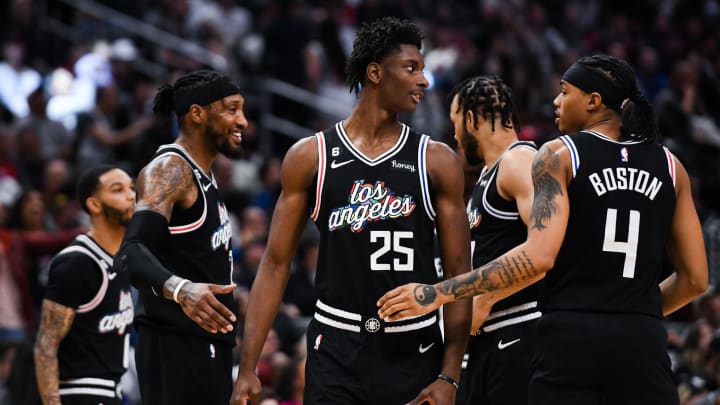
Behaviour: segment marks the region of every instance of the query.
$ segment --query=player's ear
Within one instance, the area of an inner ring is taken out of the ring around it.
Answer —
[[[91,214],[96,214],[102,212],[102,205],[99,199],[95,196],[90,196],[85,200],[85,204],[88,210]]]
[[[379,83],[381,76],[381,66],[376,62],[370,62],[367,66],[366,70],[366,74],[368,81],[372,83],[377,85]]]
[[[475,124],[476,119],[475,115],[472,113],[473,112],[469,110],[465,112],[465,123],[467,128],[476,128],[476,122]]]
[[[588,110],[596,110],[602,103],[602,97],[599,93],[595,92],[591,93],[590,94],[587,102],[587,106]]]
[[[204,121],[206,117],[206,113],[205,109],[201,106],[196,104],[192,104],[187,114],[189,118],[192,122],[196,124],[200,124]]]

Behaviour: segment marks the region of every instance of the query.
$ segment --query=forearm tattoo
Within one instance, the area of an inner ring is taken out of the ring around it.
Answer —
[[[61,342],[70,329],[75,315],[74,309],[46,300],[43,303],[43,313],[37,339],[34,350],[34,355],[39,392],[45,404],[60,404],[59,387],[59,373],[57,352]]]
[[[517,254],[511,255],[504,255],[497,259],[469,273],[443,281],[439,286],[440,292],[446,295],[452,295],[456,301],[458,300],[500,289],[508,287],[522,281],[527,280],[537,275],[538,272],[528,254],[523,250]]]
[[[436,290],[432,286],[426,285],[417,285],[414,290],[414,294],[416,301],[420,304],[424,306],[429,306],[435,301],[437,294]]]
[[[558,173],[560,166],[559,156],[547,148],[542,148],[533,162],[532,171],[532,176],[535,193],[531,211],[531,216],[530,221],[534,229],[542,230],[547,227],[543,222],[549,220],[557,211],[557,206],[554,199],[557,195],[562,195],[562,190],[560,184],[554,175]]]

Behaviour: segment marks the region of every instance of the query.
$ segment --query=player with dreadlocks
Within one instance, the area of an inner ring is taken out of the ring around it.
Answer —
[[[458,157],[444,144],[435,142],[398,121],[398,113],[414,111],[429,83],[423,73],[424,62],[420,50],[422,35],[415,24],[393,18],[384,18],[360,27],[345,68],[351,89],[359,93],[359,99],[349,118],[296,143],[286,154],[282,169],[283,189],[273,215],[268,244],[251,291],[245,323],[239,373],[231,404],[256,403],[261,387],[254,370],[267,333],[277,311],[288,277],[295,247],[309,215],[321,233],[315,289],[318,300],[313,318],[308,327],[305,404],[401,404],[410,401],[453,405],[462,357],[468,337],[470,302],[444,308],[445,336],[442,340],[437,312],[401,322],[387,322],[377,316],[376,301],[386,290],[411,281],[437,282],[433,252],[433,230],[436,226],[448,277],[470,270],[467,220],[463,210],[463,173]]]
[[[137,180],[138,202],[120,251],[114,262],[117,271],[130,272],[133,284],[141,290],[140,307],[136,319],[138,330],[136,360],[143,404],[227,404],[232,390],[232,349],[235,343],[234,325],[236,321],[233,302],[231,234],[230,219],[211,169],[218,153],[228,154],[239,148],[242,130],[248,125],[243,110],[244,100],[238,88],[228,77],[212,71],[202,70],[184,74],[172,84],[162,85],[154,99],[154,111],[158,115],[167,117],[174,113],[177,117],[180,131],[174,143],[161,146],[152,159],[141,171]]]
[[[467,209],[471,239],[472,267],[479,267],[522,242],[526,239],[533,194],[531,175],[531,164],[537,150],[535,143],[519,141],[517,135],[518,121],[510,88],[498,76],[480,76],[466,79],[451,91],[450,119],[453,124],[460,155],[470,166],[484,162],[484,167],[474,187]],[[458,398],[459,403],[470,404],[527,404],[527,390],[529,379],[533,330],[541,313],[538,308],[538,283],[523,289],[529,282],[513,288],[474,297],[471,336],[467,350],[469,355],[464,377],[463,398]],[[542,277],[537,275],[533,282]]]
[[[666,350],[666,334],[661,317],[679,309],[704,292],[708,284],[708,271],[700,224],[692,199],[689,177],[679,160],[666,148],[658,144],[653,111],[638,88],[633,69],[621,59],[601,54],[580,59],[563,74],[559,95],[554,99],[559,130],[567,134],[543,145],[532,163],[534,194],[526,241],[468,274],[432,285],[406,285],[390,292],[380,299],[380,315],[394,320],[422,314],[445,303],[511,287],[547,272],[539,301],[543,315],[538,322],[529,390],[529,404],[643,404],[677,405],[679,400]],[[667,252],[676,271],[662,280],[663,261]]]

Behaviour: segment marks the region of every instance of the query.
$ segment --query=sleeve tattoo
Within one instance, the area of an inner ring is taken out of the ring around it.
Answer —
[[[34,350],[36,373],[39,392],[45,404],[60,404],[59,387],[59,372],[57,352],[61,342],[69,331],[75,316],[75,310],[45,299],[43,302],[41,322]]]
[[[533,229],[543,230],[547,226],[542,222],[550,219],[557,211],[557,206],[554,200],[557,195],[562,195],[561,186],[554,174],[557,174],[560,168],[560,163],[558,155],[547,148],[542,148],[533,163],[532,168],[532,177],[534,188],[534,198],[531,210],[531,215],[530,222],[532,225]]]
[[[454,296],[455,300],[459,300],[510,286],[519,281],[523,281],[531,278],[538,274],[538,270],[534,266],[532,261],[524,250],[515,255],[503,256],[469,273],[450,279],[444,281],[440,284],[439,289],[443,294]]]
[[[192,187],[194,176],[190,168],[187,164],[171,161],[157,161],[151,171],[142,177],[142,181],[138,183],[138,202],[143,205],[146,209],[162,212],[161,207],[175,200],[174,196],[183,194]]]

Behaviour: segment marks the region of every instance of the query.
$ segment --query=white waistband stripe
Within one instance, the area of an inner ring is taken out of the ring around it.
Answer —
[[[430,318],[420,322],[405,325],[397,326],[386,326],[384,330],[387,333],[394,333],[410,331],[424,328],[433,324],[437,321],[437,317],[434,316]]]
[[[107,397],[112,398],[116,398],[117,396],[116,392],[112,390],[97,388],[91,388],[80,387],[76,388],[59,388],[59,395],[89,395]]]
[[[316,312],[313,317],[318,321],[325,324],[336,328],[350,331],[358,333],[361,332],[360,326],[348,324],[330,319]]]
[[[94,385],[115,388],[116,384],[114,380],[98,378],[86,377],[88,378],[79,378],[63,380],[59,382],[62,386],[64,384],[73,385]]]
[[[539,311],[537,311],[532,313],[509,319],[490,325],[486,326],[482,328],[483,332],[491,332],[507,326],[517,324],[538,318],[542,317],[542,313]]]
[[[537,301],[534,301],[512,307],[506,309],[491,313],[486,319],[487,321],[508,315],[537,307],[538,303]]]
[[[337,308],[332,307],[324,303],[318,299],[316,303],[317,308],[336,316],[347,319],[355,321],[361,321],[363,317],[359,314],[342,310]]]

